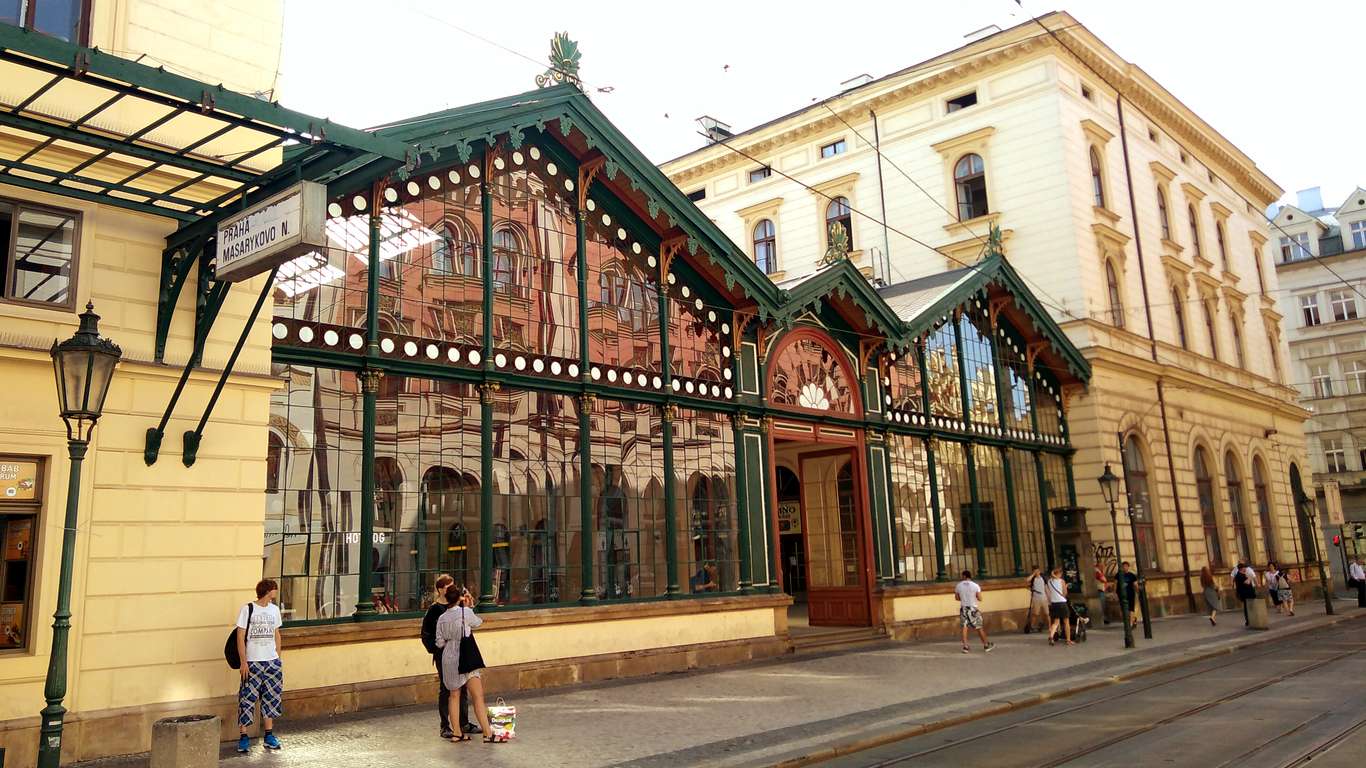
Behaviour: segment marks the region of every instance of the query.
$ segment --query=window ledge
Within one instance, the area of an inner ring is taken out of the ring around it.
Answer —
[[[1170,253],[1178,255],[1184,251],[1184,246],[1168,238],[1163,237],[1160,242],[1163,248]]]
[[[989,231],[992,226],[996,225],[1000,217],[1000,212],[990,212],[984,215],[967,220],[962,220],[953,222],[944,226],[945,231],[951,235],[971,234],[974,227],[978,225],[986,225],[985,229]]]
[[[1106,207],[1098,206],[1093,206],[1093,212],[1097,218],[1106,220],[1112,225],[1117,223],[1121,220],[1121,215],[1110,210]]]
[[[786,270],[776,270],[767,274],[768,278],[775,283],[787,278]]]

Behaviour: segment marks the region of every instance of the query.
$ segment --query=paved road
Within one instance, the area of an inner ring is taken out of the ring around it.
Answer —
[[[1357,768],[1366,762],[1366,634],[1358,621],[1295,636],[1261,646],[946,729],[821,763],[828,768],[871,768],[988,765],[998,768],[1014,766],[1122,766],[1129,768],[1152,766],[1242,767],[1311,765],[1315,768]]]

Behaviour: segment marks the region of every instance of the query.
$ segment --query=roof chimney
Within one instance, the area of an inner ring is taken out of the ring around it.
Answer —
[[[733,136],[730,125],[710,116],[705,115],[698,118],[696,122],[701,126],[708,139],[713,143],[726,140]]]
[[[1316,186],[1308,189],[1301,190],[1296,193],[1297,202],[1296,206],[1307,213],[1313,213],[1324,209],[1320,187]]]
[[[874,79],[871,74],[863,73],[840,83],[842,91],[858,87],[871,81]]]

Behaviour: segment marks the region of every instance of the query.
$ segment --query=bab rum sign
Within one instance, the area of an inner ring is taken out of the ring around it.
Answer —
[[[313,182],[302,182],[223,221],[217,228],[217,257],[215,275],[218,280],[230,282],[241,281],[307,253],[325,247],[325,221],[326,187]]]

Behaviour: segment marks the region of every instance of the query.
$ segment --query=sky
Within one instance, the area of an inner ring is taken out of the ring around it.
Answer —
[[[1356,186],[1366,186],[1366,152],[1358,136],[1366,121],[1366,101],[1361,92],[1361,35],[1366,26],[1366,3],[1359,0],[1300,0],[1296,2],[1181,0],[1040,2],[996,0],[870,2],[866,0],[702,3],[521,0],[512,4],[450,0],[285,0],[285,32],[278,99],[291,108],[356,127],[368,127],[424,113],[535,89],[535,76],[546,69],[550,37],[562,30],[579,43],[584,88],[598,107],[651,159],[660,163],[703,145],[695,118],[708,114],[742,130],[838,92],[842,82],[866,73],[876,78],[965,44],[965,35],[993,24],[1005,29],[1052,10],[1066,10],[1125,58],[1138,65],[1253,159],[1294,201],[1294,191],[1319,185],[1326,205],[1336,207]]]

